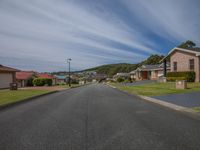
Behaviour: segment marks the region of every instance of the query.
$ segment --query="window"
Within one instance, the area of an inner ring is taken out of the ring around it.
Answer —
[[[194,59],[190,59],[189,62],[189,68],[192,72],[194,69]]]
[[[173,62],[173,70],[176,71],[177,71],[177,62]]]

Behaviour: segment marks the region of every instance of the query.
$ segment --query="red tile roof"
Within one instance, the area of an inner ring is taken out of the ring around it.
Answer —
[[[34,77],[35,72],[31,71],[19,71],[21,72],[16,72],[16,79],[21,80],[25,80],[31,78],[33,75]]]
[[[41,73],[37,74],[37,77],[42,78],[54,79],[55,77],[53,75],[45,73]]]
[[[0,72],[15,72],[19,71],[19,70],[5,66],[4,66],[0,64]]]

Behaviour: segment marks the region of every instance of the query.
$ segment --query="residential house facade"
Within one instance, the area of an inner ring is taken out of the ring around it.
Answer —
[[[19,71],[19,70],[12,68],[6,66],[0,65],[0,89],[5,89],[10,87],[10,83],[16,83],[16,72]]]
[[[128,79],[130,77],[130,73],[118,73],[114,75],[113,78],[114,80],[118,80],[116,79],[120,77],[121,78]]]
[[[168,58],[170,58],[171,70],[173,72],[193,71],[194,71],[196,75],[196,79],[195,80],[196,82],[200,82],[200,48],[190,48],[186,49],[175,47],[176,48],[172,49],[164,59],[165,61]]]
[[[32,85],[32,81],[35,76],[36,78],[36,72],[30,71],[19,71],[21,72],[16,72],[16,78],[18,86],[19,87],[33,86]]]
[[[54,75],[56,78],[56,84],[66,84],[67,78],[67,76],[63,75]]]
[[[163,68],[164,70],[163,64],[158,64],[154,65],[143,65],[140,67],[139,67],[135,70],[131,72],[130,73],[131,78],[135,80],[157,80],[158,78],[163,76],[164,75]],[[170,71],[170,68],[168,63],[167,66],[167,71]]]

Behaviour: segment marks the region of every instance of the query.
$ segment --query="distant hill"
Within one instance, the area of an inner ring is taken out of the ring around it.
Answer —
[[[113,64],[104,65],[88,69],[82,71],[96,71],[98,73],[103,74],[107,74],[108,76],[112,76],[119,72],[123,72],[126,73],[130,72],[134,70],[138,67],[142,65],[151,65],[160,63],[160,60],[165,56],[156,55],[152,55],[145,60],[137,64],[129,64],[125,63]]]
[[[136,64],[131,64],[122,63],[118,64],[112,64],[104,65],[93,68],[91,68],[83,71],[96,71],[97,73],[106,74],[109,76],[113,76],[115,74],[119,72],[129,72],[136,69],[139,66]]]

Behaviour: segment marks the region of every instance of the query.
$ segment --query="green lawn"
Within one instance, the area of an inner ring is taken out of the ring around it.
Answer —
[[[114,86],[122,90],[139,95],[150,96],[154,96],[170,94],[180,93],[184,93],[196,91],[200,91],[200,83],[188,83],[188,89],[183,89],[185,90],[180,89],[176,89],[175,87],[175,83],[150,83],[152,84],[148,84],[133,86],[126,86],[118,84],[111,84]]]
[[[194,110],[198,112],[200,112],[200,107],[195,107]]]
[[[50,92],[49,90],[19,90],[15,91],[5,90],[0,90],[0,106],[4,106],[3,105],[19,101],[24,99],[27,98],[38,95],[44,94]]]

